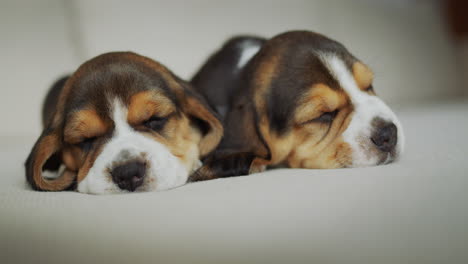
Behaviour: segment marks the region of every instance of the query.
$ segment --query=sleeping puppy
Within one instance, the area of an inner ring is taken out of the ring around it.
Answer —
[[[200,158],[208,154],[219,143],[223,133],[222,125],[217,116],[200,96],[189,85],[160,64],[148,58],[129,52],[115,52],[101,55],[84,63],[70,76],[58,81],[48,93],[43,110],[43,120],[44,130],[35,144],[25,164],[27,180],[33,189],[44,191],[57,191],[75,189],[81,193],[101,194],[143,191],[165,190],[185,184],[189,175],[201,165]],[[43,170],[59,171],[58,177],[52,178],[43,177]]]
[[[251,37],[239,37],[231,39],[216,53],[212,55],[192,80],[194,87],[208,99],[210,104],[218,109],[222,115],[225,128],[225,136],[215,152],[207,158],[205,165],[192,175],[191,180],[195,181],[246,174],[263,170],[267,167],[280,166],[295,168],[338,168],[371,166],[390,163],[398,158],[403,151],[404,139],[401,125],[396,116],[384,102],[376,96],[373,86],[373,73],[369,67],[351,54],[343,45],[320,34],[304,31],[294,31],[281,34],[269,40]]]

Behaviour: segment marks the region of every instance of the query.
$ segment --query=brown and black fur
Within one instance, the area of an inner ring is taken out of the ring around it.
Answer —
[[[197,93],[188,82],[183,81],[162,65],[150,59],[131,52],[114,52],[101,55],[90,60],[81,65],[71,76],[64,77],[56,82],[51,88],[45,99],[42,114],[44,129],[31,151],[25,163],[27,181],[34,190],[49,191],[71,190],[82,173],[81,168],[65,168],[65,172],[56,179],[46,179],[42,177],[42,171],[47,170],[57,171],[63,163],[62,152],[71,149],[82,154],[78,156],[97,155],[100,142],[104,142],[113,134],[112,121],[108,120],[109,112],[109,97],[116,97],[127,103],[133,95],[140,92],[157,90],[165,95],[176,107],[177,111],[172,118],[177,119],[182,112],[189,117],[194,125],[199,127],[203,138],[209,137],[202,148],[202,156],[208,154],[218,143],[222,135],[222,126],[217,115],[208,105],[202,96]],[[91,104],[97,115],[101,118],[108,128],[98,139],[90,138],[81,139],[80,142],[66,142],[64,138],[64,129],[71,115],[90,106]],[[142,127],[134,127],[145,133],[151,134]]]
[[[219,112],[223,112],[224,108],[229,104],[229,99],[232,94],[236,92],[242,71],[235,67],[242,53],[243,45],[251,45],[260,46],[264,44],[266,40],[265,39],[253,36],[238,36],[227,41],[219,51],[210,56],[200,69],[191,80],[191,83],[200,94],[204,96],[213,107],[218,108]]]
[[[251,39],[262,46],[260,50],[238,73],[234,68],[237,61],[226,55],[231,53],[229,47],[238,46],[243,42],[248,41],[248,37],[233,38],[214,54],[194,77],[192,83],[202,94],[210,95],[216,88],[218,95],[212,98],[207,96],[207,100],[213,105],[218,105],[226,101],[227,113],[224,118],[225,136],[215,152],[206,159],[203,166],[191,177],[191,181],[197,181],[225,177],[243,175],[262,170],[267,166],[282,166],[283,159],[277,160],[271,148],[275,143],[265,137],[275,134],[278,138],[288,133],[295,128],[293,123],[295,111],[299,101],[312,85],[319,83],[325,84],[334,89],[339,89],[339,86],[315,55],[317,51],[332,53],[343,59],[350,68],[356,60],[346,49],[343,45],[322,35],[306,31],[294,31],[281,34],[269,40],[257,38]],[[222,72],[215,70],[213,65],[224,65]],[[228,63],[232,64],[230,70],[225,69]]]

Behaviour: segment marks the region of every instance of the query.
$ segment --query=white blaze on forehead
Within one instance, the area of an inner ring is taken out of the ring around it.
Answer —
[[[115,99],[113,105],[113,117],[112,119],[114,123],[114,136],[117,137],[123,136],[126,134],[130,134],[135,131],[131,128],[127,122],[127,115],[128,111],[126,107],[123,106],[121,102],[117,99]]]
[[[96,159],[86,178],[81,181],[78,185],[78,192],[97,194],[116,193],[123,192],[112,180],[110,173],[113,167],[128,161],[137,160],[144,160],[148,165],[145,180],[142,186],[138,189],[147,191],[156,190],[164,190],[177,187],[183,185],[187,181],[189,169],[162,144],[134,130],[127,122],[127,108],[116,98],[112,104],[112,119],[114,123],[114,129],[112,137],[105,145],[102,151]]]
[[[260,44],[252,41],[246,41],[242,42],[241,53],[237,66],[238,70],[239,69],[245,66],[250,59],[260,50],[261,46]]]
[[[379,98],[360,90],[351,72],[342,60],[335,55],[331,54],[320,54],[319,56],[330,72],[333,77],[337,80],[341,87],[348,95],[354,108],[354,112],[350,124],[343,134],[344,141],[348,143],[353,151],[353,162],[352,166],[356,167],[376,165],[379,162],[378,157],[369,154],[372,144],[370,138],[373,131],[372,122],[373,118],[380,118],[385,121],[394,123],[397,127],[397,137],[396,156],[400,155],[404,147],[404,137],[402,127],[396,116],[390,108]]]

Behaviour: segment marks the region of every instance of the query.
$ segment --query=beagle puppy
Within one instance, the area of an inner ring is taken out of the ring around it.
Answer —
[[[201,166],[200,158],[205,156],[217,146],[223,136],[223,127],[215,112],[208,106],[204,99],[193,90],[190,84],[182,80],[158,62],[131,52],[114,52],[98,56],[82,64],[73,74],[58,81],[51,89],[46,98],[43,109],[43,120],[44,130],[36,142],[25,164],[27,181],[33,189],[44,191],[58,191],[74,189],[81,193],[102,194],[143,191],[166,190],[185,184],[190,173]],[[58,177],[43,177],[44,170],[51,171],[58,171]]]
[[[237,37],[230,40],[204,64],[191,81],[195,88],[208,99],[210,104],[218,109],[223,119],[225,130],[225,136],[215,152],[206,159],[205,165],[192,175],[191,180],[195,181],[240,175],[261,171],[268,167],[283,166],[293,168],[306,168],[321,169],[371,166],[390,163],[401,155],[404,145],[404,139],[402,127],[395,114],[375,93],[373,85],[373,72],[368,66],[354,56],[341,44],[320,34],[306,31],[294,31],[281,34],[268,40],[255,37]]]

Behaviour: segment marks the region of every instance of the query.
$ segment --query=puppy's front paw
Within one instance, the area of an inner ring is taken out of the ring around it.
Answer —
[[[256,159],[252,162],[252,163],[249,170],[249,174],[264,172],[266,170],[267,166],[264,160]]]

